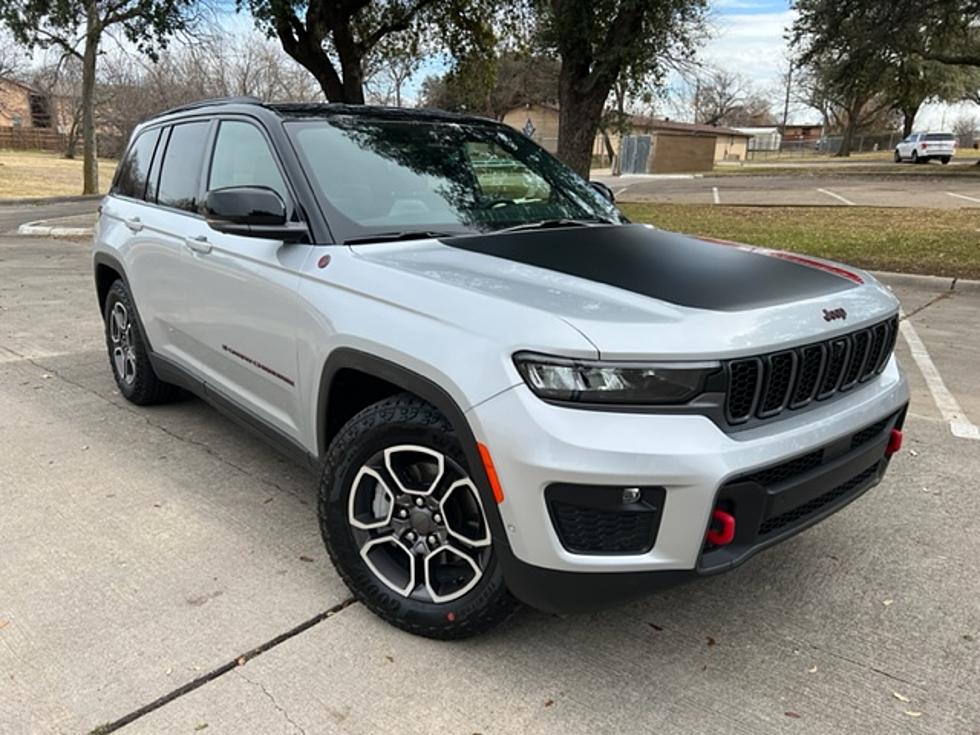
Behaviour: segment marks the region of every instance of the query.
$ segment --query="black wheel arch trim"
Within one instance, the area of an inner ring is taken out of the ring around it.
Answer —
[[[385,381],[419,397],[435,406],[447,419],[458,437],[473,478],[479,490],[487,515],[495,550],[503,546],[509,547],[504,526],[477,445],[477,441],[464,412],[453,397],[441,386],[432,380],[403,366],[381,357],[354,348],[340,347],[331,352],[321,372],[317,401],[316,426],[317,453],[322,457],[326,455],[329,396],[333,380],[341,370],[352,369]]]
[[[93,275],[95,282],[97,299],[99,300],[100,315],[104,320],[104,306],[99,295],[98,286],[98,266],[105,266],[116,272],[130,296],[135,314],[135,321],[140,337],[148,352],[152,355],[153,350],[136,303],[136,297],[130,285],[127,273],[121,262],[113,256],[104,252],[96,252],[93,256]]]

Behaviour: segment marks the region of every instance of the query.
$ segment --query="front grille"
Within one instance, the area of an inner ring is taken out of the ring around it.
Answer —
[[[813,402],[826,400],[869,380],[884,369],[894,348],[898,324],[897,316],[888,320],[834,339],[766,355],[735,359],[726,362],[728,381],[725,415],[730,424],[742,424],[754,419],[771,419],[788,410],[797,410]]]
[[[758,536],[763,537],[769,535],[789,526],[795,525],[818,513],[827,506],[836,501],[841,500],[850,494],[859,491],[874,475],[879,467],[877,462],[849,480],[821,495],[799,506],[774,517],[765,520],[759,525]]]
[[[651,549],[656,513],[621,512],[585,507],[554,501],[552,508],[555,525],[563,546],[570,551],[578,553],[643,553]]]

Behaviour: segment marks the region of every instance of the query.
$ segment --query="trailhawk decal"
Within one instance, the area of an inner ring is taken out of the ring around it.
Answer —
[[[446,238],[441,242],[452,247],[493,256],[599,282],[683,306],[723,311],[754,309],[833,294],[853,288],[862,281],[856,274],[800,256],[741,245],[736,247],[658,230],[642,225],[610,225],[560,228]]]

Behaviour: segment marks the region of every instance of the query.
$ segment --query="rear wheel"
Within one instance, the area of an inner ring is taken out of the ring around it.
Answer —
[[[149,354],[141,332],[136,311],[130,294],[122,280],[116,280],[107,293],[104,309],[105,336],[110,363],[116,383],[122,396],[136,405],[149,405],[170,401],[180,393],[177,387],[159,380],[153,370],[149,360]]]
[[[447,420],[433,406],[409,394],[399,394],[368,407],[348,422],[331,443],[321,474],[319,502],[320,525],[326,547],[341,576],[357,598],[386,621],[412,633],[438,639],[464,638],[484,632],[512,616],[519,604],[508,592],[492,544],[486,511],[460,445]]]
[[[913,150],[911,157],[912,162],[915,163],[919,163],[920,161],[917,151]]]
[[[950,163],[951,157],[949,156],[944,156],[940,158],[942,165],[946,165]]]

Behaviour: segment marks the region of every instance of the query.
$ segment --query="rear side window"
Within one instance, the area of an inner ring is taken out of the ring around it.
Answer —
[[[175,125],[172,129],[163,160],[157,195],[157,202],[162,205],[193,212],[197,210],[201,170],[206,148],[210,122],[202,121]]]
[[[150,166],[160,133],[160,129],[154,129],[140,134],[133,143],[119,167],[113,187],[112,194],[139,199],[144,198]]]
[[[208,191],[233,186],[264,186],[273,189],[286,201],[287,197],[286,187],[275,160],[266,140],[260,130],[252,124],[239,121],[222,121],[220,126],[215,144],[208,186]]]

